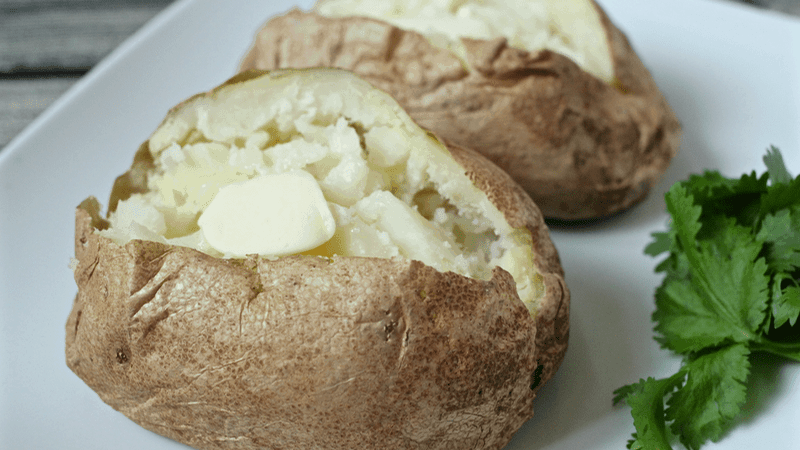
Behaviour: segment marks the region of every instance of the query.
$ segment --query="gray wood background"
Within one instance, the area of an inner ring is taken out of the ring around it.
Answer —
[[[0,151],[26,126],[100,60],[148,21],[170,4],[172,0],[0,0]],[[754,7],[770,9],[800,16],[800,0],[727,0],[733,2],[748,3]]]

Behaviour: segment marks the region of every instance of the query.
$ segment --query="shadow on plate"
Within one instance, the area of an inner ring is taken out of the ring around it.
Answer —
[[[572,294],[570,340],[564,362],[554,377],[542,387],[534,403],[534,417],[521,428],[506,450],[530,450],[552,446],[559,448],[558,444],[574,433],[611,414],[619,414],[619,409],[612,406],[613,390],[626,383],[631,378],[631,374],[647,368],[648,363],[640,357],[642,345],[651,345],[630,337],[650,332],[648,302],[638,302],[643,291],[628,284],[620,273],[625,267],[596,268],[592,261],[571,261],[568,253],[564,262],[568,268],[567,283]],[[630,307],[632,301],[641,305]]]

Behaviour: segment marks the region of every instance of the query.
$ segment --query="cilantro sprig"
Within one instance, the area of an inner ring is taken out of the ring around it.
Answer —
[[[665,275],[655,294],[656,311],[652,315],[658,344],[684,357],[682,366],[674,375],[661,379],[648,378],[615,390],[614,403],[624,402],[630,405],[636,431],[628,444],[629,449],[670,449],[670,431],[687,448],[696,450],[709,440],[716,442],[731,428],[746,398],[746,384],[750,369],[749,357],[753,352],[764,351],[800,362],[800,233],[800,176],[792,179],[777,148],[771,147],[763,159],[768,171],[758,177],[754,171],[737,179],[726,178],[715,171],[708,171],[673,185],[665,197],[671,223],[668,231],[653,234],[654,240],[644,251],[651,256],[669,254],[655,269]]]

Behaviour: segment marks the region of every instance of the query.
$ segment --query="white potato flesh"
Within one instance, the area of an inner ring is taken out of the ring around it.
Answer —
[[[121,201],[109,217],[111,227],[100,232],[121,245],[135,238],[191,247],[216,257],[240,258],[253,253],[272,258],[292,254],[416,259],[441,271],[451,271],[477,279],[490,280],[493,267],[501,266],[514,277],[521,298],[533,315],[543,294],[542,278],[534,268],[530,232],[512,228],[503,215],[471,181],[443,144],[416,125],[391,97],[348,72],[332,69],[318,69],[302,71],[280,71],[218,89],[212,95],[195,98],[168,117],[150,138],[149,146],[156,168],[148,178],[149,191]],[[288,211],[283,198],[302,207],[299,212]]]
[[[416,31],[426,36],[432,44],[450,50],[466,62],[465,53],[460,37],[488,40],[503,37],[507,38],[510,46],[532,52],[547,49],[568,57],[586,71],[610,83],[613,79],[613,64],[607,38],[598,13],[591,0],[389,0],[378,2],[367,0],[320,0],[315,7],[316,12],[327,17],[365,16],[385,21],[403,29]]]

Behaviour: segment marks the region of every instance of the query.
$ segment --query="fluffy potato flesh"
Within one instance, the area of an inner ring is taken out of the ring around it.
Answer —
[[[327,17],[365,16],[385,21],[403,29],[416,31],[426,36],[432,44],[449,50],[460,57],[466,64],[466,49],[459,38],[490,40],[503,37],[507,39],[510,46],[533,52],[544,49],[553,51],[568,57],[586,71],[610,83],[613,79],[613,64],[607,36],[592,0],[392,0],[377,2],[366,0],[321,0],[315,7],[316,12]]]
[[[147,192],[135,193],[116,204],[109,216],[110,227],[99,232],[121,245],[135,238],[190,247],[216,257],[241,258],[253,253],[273,258],[297,253],[322,257],[351,256],[412,259],[443,272],[450,271],[476,279],[490,280],[492,268],[499,266],[512,274],[521,300],[533,315],[544,294],[542,276],[535,271],[530,231],[513,228],[484,192],[476,187],[440,141],[414,124],[391,97],[348,72],[337,70],[279,71],[220,88],[212,95],[193,99],[170,115],[148,141],[155,168],[147,177]]]

